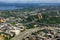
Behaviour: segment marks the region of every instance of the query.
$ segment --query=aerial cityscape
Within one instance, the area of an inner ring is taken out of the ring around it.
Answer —
[[[60,40],[60,1],[58,0],[57,1],[53,0],[48,1],[46,0],[34,0],[36,1],[32,0],[28,0],[30,1],[26,0],[25,1],[23,0],[9,0],[11,1],[7,0],[1,0],[0,3],[0,40]]]

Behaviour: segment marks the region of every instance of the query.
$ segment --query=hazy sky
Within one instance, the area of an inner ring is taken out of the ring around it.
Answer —
[[[14,2],[25,3],[60,3],[60,0],[0,0],[0,2],[8,2],[13,3]]]

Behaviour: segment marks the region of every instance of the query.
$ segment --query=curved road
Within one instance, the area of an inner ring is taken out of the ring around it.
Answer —
[[[44,29],[45,28],[36,27],[38,28],[27,29],[26,31],[22,32],[17,36],[16,36],[10,40],[22,40],[24,38],[28,37],[28,36],[32,34],[30,33],[36,32],[36,31]],[[60,30],[60,28],[51,27],[53,28],[50,29],[56,29]]]
[[[21,33],[17,36],[16,36],[10,40],[21,40],[26,37],[30,35],[30,34],[39,30],[42,30],[38,27],[36,28],[28,29],[25,31]]]

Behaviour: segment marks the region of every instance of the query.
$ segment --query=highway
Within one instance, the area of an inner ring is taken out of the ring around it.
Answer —
[[[24,38],[29,36],[30,34],[39,30],[41,30],[38,26],[37,28],[27,29],[26,31],[22,32],[17,36],[16,36],[10,40],[22,40]]]
[[[30,33],[37,32],[39,30],[41,30],[45,28],[46,27],[42,28],[38,27],[37,28],[27,29],[26,31],[22,32],[17,36],[16,36],[10,40],[22,40],[24,38],[28,37],[28,36],[32,34]],[[52,30],[56,29],[60,30],[60,28],[57,28],[53,27],[49,29],[54,29]]]

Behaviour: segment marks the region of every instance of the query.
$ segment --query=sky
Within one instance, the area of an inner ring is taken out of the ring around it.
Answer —
[[[11,3],[60,3],[60,0],[0,0],[0,2],[4,2]]]

